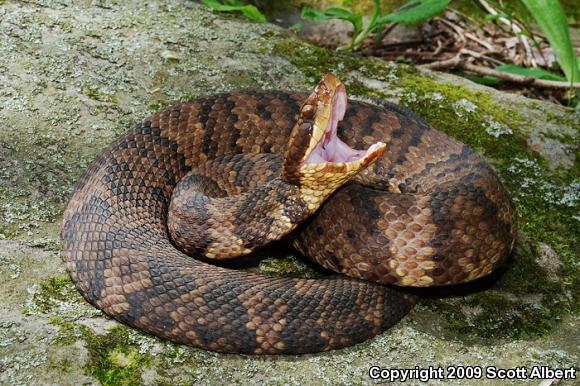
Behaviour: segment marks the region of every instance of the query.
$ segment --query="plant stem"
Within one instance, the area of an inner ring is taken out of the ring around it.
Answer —
[[[375,0],[374,2],[373,13],[371,19],[364,30],[356,35],[354,33],[352,38],[351,43],[347,48],[352,50],[363,42],[366,37],[377,27],[376,21],[381,14],[381,7],[380,0]]]

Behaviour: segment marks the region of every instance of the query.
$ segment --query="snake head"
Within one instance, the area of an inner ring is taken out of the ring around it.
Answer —
[[[282,175],[287,181],[309,191],[322,191],[327,196],[355,175],[377,160],[384,152],[387,145],[381,142],[375,143],[366,150],[355,150],[342,141],[337,135],[338,122],[343,119],[346,111],[347,97],[344,84],[333,74],[329,73],[318,83],[311,95],[304,101],[299,112],[297,121],[291,133],[288,146],[284,155]]]

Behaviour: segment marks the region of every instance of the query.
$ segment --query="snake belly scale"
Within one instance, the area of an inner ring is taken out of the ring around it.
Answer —
[[[167,227],[168,211],[174,188],[193,167],[217,158],[263,153],[284,154],[308,94],[274,91],[270,92],[237,92],[202,98],[170,107],[136,126],[102,151],[81,177],[64,215],[61,256],[79,291],[92,304],[119,321],[167,340],[221,352],[257,354],[297,354],[335,349],[359,343],[389,328],[410,310],[415,298],[385,284],[414,286],[445,285],[473,280],[492,272],[511,251],[515,237],[515,212],[511,199],[488,164],[467,146],[429,127],[401,108],[350,101],[336,134],[352,148],[367,148],[379,140],[387,144],[386,153],[331,196],[298,230],[293,243],[302,252],[324,266],[344,274],[318,279],[305,279],[270,277],[219,267],[189,257],[172,243]]]

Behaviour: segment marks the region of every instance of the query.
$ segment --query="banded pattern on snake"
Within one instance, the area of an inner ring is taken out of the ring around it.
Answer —
[[[511,251],[515,238],[515,211],[511,199],[490,166],[467,146],[426,125],[413,114],[394,105],[379,106],[350,100],[347,107],[343,84],[331,74],[326,76],[311,95],[287,92],[238,92],[202,98],[166,109],[132,129],[106,148],[83,174],[65,212],[62,233],[62,257],[78,289],[90,303],[122,322],[162,338],[220,352],[267,354],[318,352],[348,346],[372,337],[396,323],[413,306],[414,298],[392,287],[376,283],[412,286],[447,285],[473,280],[492,272]],[[340,275],[319,279],[275,278],[214,266],[181,252],[212,259],[248,253],[257,247],[295,230],[294,245],[303,253],[327,268],[364,281]],[[227,172],[229,177],[211,182],[211,170]],[[202,190],[193,201],[183,194],[194,187]],[[267,212],[253,224],[246,223],[258,210]],[[196,220],[191,220],[187,210],[197,212]]]

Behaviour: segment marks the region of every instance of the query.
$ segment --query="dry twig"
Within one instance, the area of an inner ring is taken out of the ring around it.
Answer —
[[[473,57],[478,58],[484,59],[497,65],[504,65],[505,63],[501,61],[491,57],[485,55],[468,49],[463,48],[458,52],[461,54],[465,54]]]
[[[452,29],[457,35],[462,43],[465,44],[466,40],[465,35],[464,37],[463,29],[455,24],[443,18],[440,18],[441,22]]]
[[[514,35],[518,36],[525,50],[527,59],[529,59],[528,63],[535,67],[537,64],[535,60],[530,46],[527,37],[521,34],[524,29],[523,27],[514,21],[508,19],[504,17],[499,17],[497,20],[509,26],[514,33]],[[498,14],[497,10],[484,0],[479,0],[480,4],[486,9],[486,11],[493,15],[497,15]]]
[[[489,43],[483,40],[478,38],[474,35],[470,33],[467,32],[463,35],[469,39],[470,39],[478,43],[482,46],[491,51],[494,47]]]
[[[462,59],[460,55],[457,55],[450,59],[429,63],[418,67],[433,70],[437,70],[457,68],[480,75],[492,76],[512,83],[533,86],[542,88],[559,89],[570,89],[568,88],[580,89],[580,82],[572,83],[559,81],[545,80],[502,72],[486,67],[472,64],[467,61]]]

